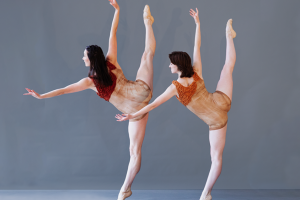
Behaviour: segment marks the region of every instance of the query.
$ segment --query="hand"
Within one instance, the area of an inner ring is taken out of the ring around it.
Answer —
[[[117,121],[125,121],[133,118],[133,116],[129,114],[125,114],[119,115],[121,114],[118,114],[114,117],[118,119]]]
[[[196,24],[200,24],[199,18],[198,14],[198,10],[196,7],[196,11],[197,11],[196,13],[193,9],[190,9],[190,14],[194,19]]]
[[[27,93],[22,94],[25,95],[31,95],[36,98],[39,99],[43,99],[41,95],[37,93],[33,90],[31,90],[27,88],[24,88],[29,92]]]
[[[119,6],[117,2],[115,1],[117,0],[109,0],[110,4],[117,10],[119,10]]]

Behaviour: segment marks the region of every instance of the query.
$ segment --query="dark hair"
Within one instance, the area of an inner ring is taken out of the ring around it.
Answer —
[[[187,77],[189,78],[193,76],[194,75],[194,71],[191,63],[191,59],[189,55],[185,52],[177,51],[175,51],[170,54],[169,53],[169,58],[172,64],[177,65],[178,69],[178,70],[182,72],[180,78]]]
[[[113,83],[112,79],[109,73],[106,63],[105,57],[101,48],[102,47],[100,47],[96,45],[91,45],[86,47],[87,53],[87,55],[90,61],[90,69],[88,75],[89,77],[97,80],[99,84],[106,87],[112,85]]]

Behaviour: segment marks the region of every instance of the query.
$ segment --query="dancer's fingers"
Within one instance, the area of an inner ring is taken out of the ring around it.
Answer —
[[[119,119],[122,119],[124,117],[120,114],[118,114]]]
[[[120,118],[120,114],[118,114],[115,116],[119,119]]]
[[[198,13],[198,9],[196,7],[197,15]]]
[[[29,93],[25,93],[22,95],[32,95]]]
[[[29,93],[31,90],[27,88],[25,88]]]
[[[116,121],[123,121],[123,117],[119,114],[118,113],[116,117],[118,120]]]

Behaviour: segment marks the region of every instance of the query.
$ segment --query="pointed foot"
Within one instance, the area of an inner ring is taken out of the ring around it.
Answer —
[[[230,37],[235,38],[236,36],[236,32],[233,30],[232,25],[232,19],[229,19],[226,26],[226,36],[232,36]]]
[[[144,11],[143,13],[144,23],[147,24],[145,23],[150,23],[152,25],[154,21],[154,19],[152,15],[151,14],[149,5],[145,5]]]
[[[118,199],[116,200],[124,200],[132,195],[132,192],[130,188],[128,188],[130,189],[125,192],[121,192],[121,190],[118,196]]]

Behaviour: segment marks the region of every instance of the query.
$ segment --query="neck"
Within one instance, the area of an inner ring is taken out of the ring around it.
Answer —
[[[180,72],[176,73],[178,74],[178,80],[180,78],[182,73]]]

